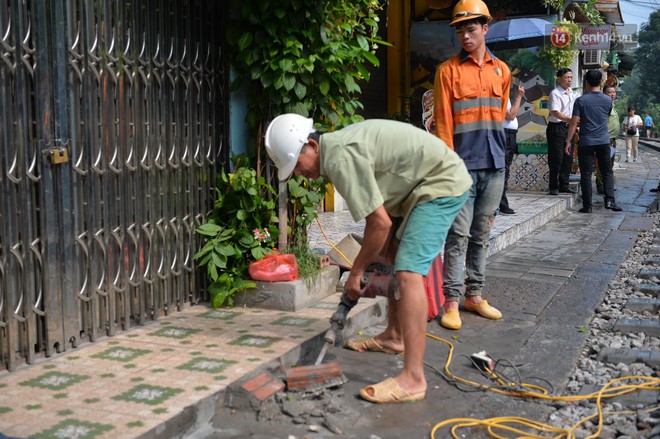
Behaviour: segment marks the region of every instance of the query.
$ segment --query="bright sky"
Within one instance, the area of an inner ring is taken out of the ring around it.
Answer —
[[[648,21],[649,15],[654,11],[660,9],[660,0],[619,0],[619,2],[625,24],[635,24],[639,26]]]

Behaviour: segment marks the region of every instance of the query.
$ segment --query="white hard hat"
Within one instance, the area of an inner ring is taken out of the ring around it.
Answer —
[[[315,131],[313,126],[314,120],[297,114],[289,113],[276,117],[268,126],[265,136],[265,142],[266,150],[268,154],[278,168],[278,176],[280,180],[286,180],[291,174],[296,166],[301,149],[307,142],[309,134]]]

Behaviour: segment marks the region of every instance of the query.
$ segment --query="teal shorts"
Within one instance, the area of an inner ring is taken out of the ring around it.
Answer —
[[[418,273],[427,276],[433,261],[442,250],[450,227],[468,198],[469,191],[460,196],[454,197],[443,197],[418,205],[412,210],[398,248],[394,265],[395,271],[408,271]]]

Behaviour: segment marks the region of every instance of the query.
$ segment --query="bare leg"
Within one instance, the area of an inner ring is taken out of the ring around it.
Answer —
[[[402,335],[400,323],[398,315],[399,309],[399,301],[390,299],[388,302],[388,312],[387,327],[384,332],[374,337],[380,346],[393,351],[400,352],[404,352],[404,341]],[[391,234],[387,242],[385,254],[380,258],[383,263],[390,265],[394,263],[395,258],[398,247],[398,242]]]
[[[405,350],[404,355],[404,367],[400,374],[394,378],[402,389],[413,395],[414,394],[425,391],[427,386],[424,374],[423,365],[426,337],[426,320],[428,309],[428,303],[425,295],[422,275],[411,272],[403,271],[397,273],[397,278],[401,292],[401,297],[394,310],[396,322],[400,327],[400,332]]]
[[[399,319],[399,301],[391,299],[388,302],[388,315],[387,326],[385,331],[374,337],[380,346],[387,349],[398,352],[404,352],[404,339],[402,335],[401,327]]]

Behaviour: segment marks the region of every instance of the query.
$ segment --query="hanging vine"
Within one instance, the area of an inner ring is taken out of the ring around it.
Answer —
[[[579,53],[577,49],[577,44],[581,34],[581,25],[575,22],[576,14],[580,13],[591,25],[598,26],[605,23],[600,13],[596,8],[596,0],[591,0],[587,3],[570,3],[575,7],[566,11],[567,0],[544,0],[543,3],[546,8],[551,8],[559,13],[559,20],[554,22],[553,34],[559,35],[559,40],[562,40],[561,34],[567,38],[565,45],[561,45],[549,44],[543,47],[540,53],[540,57],[550,62],[557,69],[566,67],[570,68],[574,59]]]

